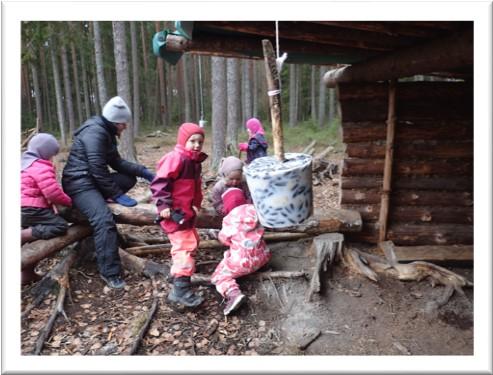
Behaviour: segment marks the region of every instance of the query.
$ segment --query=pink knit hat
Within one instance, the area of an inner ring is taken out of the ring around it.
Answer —
[[[184,147],[186,143],[191,136],[195,134],[200,134],[204,137],[205,137],[204,130],[194,123],[183,123],[180,127],[178,131],[177,140],[177,144],[178,144]]]
[[[252,134],[258,134],[256,133],[263,134],[264,134],[264,130],[262,126],[262,124],[259,119],[254,118],[250,118],[246,123],[246,127],[250,130]]]
[[[222,194],[223,206],[223,210],[227,215],[230,211],[239,206],[247,203],[244,193],[241,189],[237,188],[229,188]]]

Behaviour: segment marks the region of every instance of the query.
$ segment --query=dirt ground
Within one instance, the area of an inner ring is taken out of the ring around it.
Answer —
[[[170,287],[165,279],[159,279],[155,286],[159,303],[148,330],[137,351],[138,355],[473,355],[473,289],[465,289],[465,295],[455,295],[434,314],[430,313],[429,305],[443,294],[443,286],[432,287],[426,280],[419,282],[403,282],[393,279],[382,278],[376,283],[352,273],[341,264],[336,264],[323,275],[323,291],[313,302],[307,302],[308,279],[302,278],[273,278],[261,281],[248,277],[238,280],[249,301],[235,314],[227,319],[222,315],[223,300],[211,286],[201,285],[197,287],[206,300],[197,311],[176,312],[164,301]],[[94,260],[89,255],[70,270],[70,294],[65,303],[65,310],[68,320],[59,316],[43,348],[42,355],[114,355],[125,354],[134,340],[135,326],[145,318],[153,302],[153,286],[150,280],[142,276],[123,271],[127,286],[124,290],[110,290],[99,277]],[[273,259],[262,271],[312,271],[313,261],[309,240],[271,244]],[[21,320],[21,352],[25,355],[32,354],[38,336],[49,319],[57,296],[53,293]],[[137,142],[138,158],[143,164],[153,167],[158,159],[174,145],[174,136],[166,137],[146,137]],[[338,186],[336,179],[324,179],[320,185],[314,186],[315,208],[338,207]],[[222,250],[200,250],[197,259],[197,272],[210,275],[222,257]],[[120,232],[136,235],[163,237],[159,226],[139,227],[119,225]],[[37,270],[41,275],[62,259],[63,252],[39,263]],[[31,284],[22,288],[22,311],[32,301]],[[451,270],[473,281],[473,268],[456,268]],[[130,195],[139,196],[148,188],[145,182],[139,182]],[[169,255],[148,257],[159,263],[169,263]],[[365,244],[344,244],[365,250]],[[206,177],[211,175],[206,162],[204,170]],[[64,161],[64,154],[58,160],[61,168]],[[336,160],[342,156],[332,155]]]

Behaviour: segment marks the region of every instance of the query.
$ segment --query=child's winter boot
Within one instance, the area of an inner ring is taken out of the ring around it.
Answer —
[[[183,276],[174,278],[173,283],[173,287],[167,298],[168,302],[184,305],[184,306],[193,308],[198,306],[205,300],[200,296],[193,292],[191,288],[191,282],[190,277],[185,277]]]
[[[228,293],[226,299],[226,305],[224,311],[224,315],[227,316],[239,308],[246,298],[246,296],[242,294],[240,290],[236,289],[234,289],[234,290]]]

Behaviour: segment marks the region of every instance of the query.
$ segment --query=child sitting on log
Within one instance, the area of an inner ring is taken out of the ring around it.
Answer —
[[[267,151],[268,145],[265,136],[264,130],[260,121],[255,118],[251,118],[246,122],[246,126],[249,137],[248,142],[239,144],[240,151],[246,151],[247,155],[246,164],[251,163],[255,159],[260,157],[267,156]]]
[[[65,234],[68,229],[68,223],[56,213],[56,205],[71,206],[72,202],[70,197],[66,195],[57,180],[55,168],[51,160],[59,151],[59,143],[53,135],[46,133],[39,133],[30,140],[26,151],[22,154],[21,161],[21,227],[21,244],[39,239],[48,239]],[[39,276],[34,272],[35,264],[22,270],[22,284],[38,280]]]
[[[170,274],[173,279],[172,289],[167,298],[169,303],[193,307],[200,305],[204,298],[192,291],[191,286],[191,276],[195,270],[195,261],[194,257],[199,244],[199,238],[195,225],[196,216],[201,206],[203,196],[201,188],[201,164],[207,157],[206,153],[201,152],[205,136],[203,129],[193,123],[184,123],[178,128],[177,143],[174,150],[164,155],[158,163],[156,176],[150,186],[159,216],[162,220],[159,225],[167,235],[172,245],[171,251],[172,263]]]
[[[242,190],[237,188],[230,188],[223,194],[224,210],[227,215],[223,218],[222,227],[217,238],[230,248],[224,254],[224,258],[216,268],[211,278],[211,282],[215,285],[217,290],[226,299],[226,304],[223,314],[227,316],[240,307],[247,297],[241,291],[235,279],[254,272],[266,264],[271,259],[271,253],[263,239],[264,229],[259,222],[256,210],[253,204],[247,204],[245,196]]]
[[[225,215],[224,206],[222,196],[226,190],[232,187],[238,188],[242,190],[248,203],[252,203],[250,193],[246,182],[243,177],[243,163],[238,157],[230,156],[222,159],[219,169],[219,173],[220,179],[214,186],[211,193],[211,202],[217,213],[223,216]]]

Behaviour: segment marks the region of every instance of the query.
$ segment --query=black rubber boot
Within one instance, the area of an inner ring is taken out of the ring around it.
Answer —
[[[173,281],[173,287],[167,298],[168,302],[181,305],[192,308],[199,306],[204,300],[201,296],[193,292],[191,288],[191,282],[190,277],[176,277]]]

